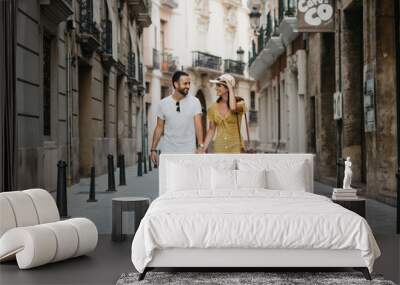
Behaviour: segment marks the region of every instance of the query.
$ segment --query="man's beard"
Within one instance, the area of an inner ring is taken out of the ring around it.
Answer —
[[[180,89],[182,88],[179,88],[178,91],[181,95],[186,96],[187,96],[189,89],[184,88]]]

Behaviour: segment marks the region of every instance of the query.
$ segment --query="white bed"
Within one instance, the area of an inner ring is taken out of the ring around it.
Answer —
[[[369,273],[372,269],[374,260],[381,254],[366,220],[358,215],[331,202],[328,198],[313,194],[313,156],[308,154],[289,155],[285,154],[244,154],[232,155],[210,154],[208,155],[161,155],[159,173],[160,197],[153,202],[138,228],[132,244],[132,261],[137,270],[142,273],[141,279],[149,269],[157,267],[293,267],[348,267],[361,268],[366,278],[370,278]],[[257,187],[262,173],[266,169],[266,189]],[[229,175],[237,175],[235,186],[230,185]],[[246,180],[246,175],[252,178]]]

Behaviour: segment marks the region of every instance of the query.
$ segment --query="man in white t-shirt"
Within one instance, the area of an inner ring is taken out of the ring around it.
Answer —
[[[154,131],[151,152],[151,160],[158,165],[157,147],[163,133],[163,140],[161,149],[162,153],[196,153],[196,136],[199,143],[197,153],[204,153],[202,126],[201,118],[202,112],[200,101],[195,97],[188,94],[190,86],[190,79],[188,74],[182,71],[176,71],[172,78],[172,83],[175,90],[173,94],[162,99],[158,105],[157,114],[157,124]]]

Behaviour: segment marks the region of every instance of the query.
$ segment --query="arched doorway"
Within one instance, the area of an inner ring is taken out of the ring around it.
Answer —
[[[205,100],[203,92],[200,89],[195,96],[200,100],[202,111],[202,119],[203,133],[203,137],[204,139],[206,134],[207,128],[207,109],[206,100]]]

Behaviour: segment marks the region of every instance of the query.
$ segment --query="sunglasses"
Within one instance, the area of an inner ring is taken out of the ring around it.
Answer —
[[[179,112],[180,112],[180,102],[178,102],[180,101],[176,102],[176,111]]]

